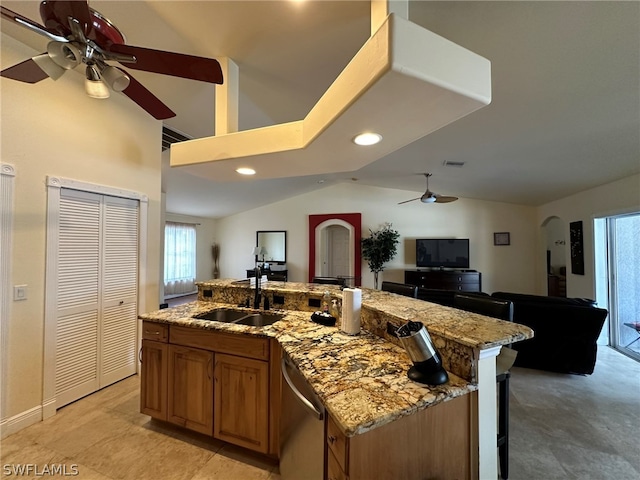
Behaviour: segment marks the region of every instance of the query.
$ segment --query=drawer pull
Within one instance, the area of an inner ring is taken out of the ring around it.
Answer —
[[[160,332],[158,331],[151,331],[145,330],[145,334],[158,335],[160,335]]]
[[[335,436],[329,435],[327,439],[330,444],[334,444],[336,440],[337,440]]]

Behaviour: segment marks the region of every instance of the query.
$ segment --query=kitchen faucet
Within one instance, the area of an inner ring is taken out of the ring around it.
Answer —
[[[255,278],[255,286],[254,301],[253,308],[258,309],[260,308],[261,294],[260,288],[261,274],[261,269],[257,264],[254,270]]]

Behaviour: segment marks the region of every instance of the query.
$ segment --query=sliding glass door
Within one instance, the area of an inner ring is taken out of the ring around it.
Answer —
[[[628,355],[640,360],[640,214],[630,214],[607,218],[607,229],[609,268],[611,339],[611,345],[615,348]]]

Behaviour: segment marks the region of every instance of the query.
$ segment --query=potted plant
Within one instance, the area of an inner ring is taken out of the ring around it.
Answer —
[[[370,230],[370,237],[361,239],[362,251],[362,257],[368,262],[370,270],[374,275],[374,287],[378,289],[378,275],[384,268],[384,264],[393,259],[397,252],[397,245],[399,242],[399,233],[391,228],[392,223],[385,223],[379,230],[375,231]]]

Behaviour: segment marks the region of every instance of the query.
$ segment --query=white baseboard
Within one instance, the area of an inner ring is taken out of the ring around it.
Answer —
[[[0,438],[5,438],[29,426],[42,421],[42,406],[37,406],[33,408],[11,417],[4,419],[0,423]]]

